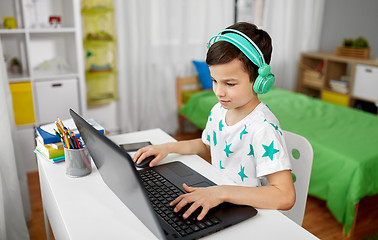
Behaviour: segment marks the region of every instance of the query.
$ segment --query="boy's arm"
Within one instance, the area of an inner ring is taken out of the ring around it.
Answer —
[[[295,202],[296,198],[295,191],[290,170],[284,170],[266,176],[269,183],[269,186],[253,187],[231,186],[224,186],[224,192],[223,199],[224,201],[242,205],[249,205],[258,208],[272,209],[287,210],[291,209]]]
[[[269,182],[269,186],[255,187],[234,186],[226,185],[222,185],[203,188],[195,188],[184,185],[184,189],[189,193],[180,196],[171,203],[171,206],[176,205],[175,209],[176,213],[178,211],[187,204],[192,203],[191,207],[184,213],[184,218],[186,218],[195,211],[198,207],[202,206],[202,211],[198,217],[198,220],[202,220],[209,210],[223,202],[228,202],[240,205],[247,205],[259,208],[271,209],[288,210],[295,204],[295,189],[293,184],[290,169],[278,172],[266,176]]]
[[[210,150],[209,146],[204,144],[200,138],[198,139],[169,143],[158,145],[151,145],[138,150],[135,154],[133,158],[134,162],[141,163],[147,156],[156,156],[151,162],[149,166],[151,167],[155,165],[160,161],[166,157],[170,153],[176,153],[184,155],[192,155],[196,154],[205,156],[210,154]]]
[[[203,143],[201,138],[197,138],[197,139],[182,141],[171,143],[164,144],[162,145],[166,145],[169,150],[170,153],[176,153],[184,155],[207,155],[211,152],[209,146]]]

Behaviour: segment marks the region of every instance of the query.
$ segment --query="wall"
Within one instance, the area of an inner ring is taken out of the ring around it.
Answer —
[[[377,28],[378,14],[378,0],[327,0],[325,3],[324,15],[321,39],[320,40],[320,51],[334,52],[337,46],[342,45],[344,38],[356,38],[360,36],[364,37],[369,41],[371,58],[378,59],[378,32]]]

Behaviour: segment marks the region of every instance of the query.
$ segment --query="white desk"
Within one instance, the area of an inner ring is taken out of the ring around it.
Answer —
[[[98,171],[92,161],[92,173],[82,178],[71,178],[65,175],[65,163],[52,164],[38,156],[38,167],[46,226],[48,218],[56,240],[65,239],[81,240],[88,239],[157,239],[117,197],[107,186],[103,181]],[[258,214],[254,217],[241,223],[203,238],[206,239],[252,239],[307,239],[318,239],[276,210],[266,210],[258,209]],[[218,184],[231,184],[231,180],[227,179],[208,163],[198,156],[183,156],[171,153],[161,164],[176,160],[183,162],[211,180]],[[157,144],[176,141],[160,129],[151,130],[119,135],[110,137],[117,144],[144,141],[148,140],[153,144]]]

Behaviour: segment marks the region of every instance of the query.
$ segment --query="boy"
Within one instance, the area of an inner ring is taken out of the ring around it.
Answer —
[[[272,49],[270,36],[264,31],[249,23],[236,23],[210,39],[206,62],[209,66],[213,84],[213,90],[219,101],[212,109],[205,129],[202,134],[202,139],[198,139],[145,147],[137,151],[133,160],[139,163],[148,156],[155,155],[149,166],[153,166],[170,153],[207,155],[211,154],[212,164],[226,174],[238,184],[238,186],[221,185],[202,188],[183,186],[187,193],[180,196],[169,204],[175,207],[173,211],[177,212],[187,204],[192,204],[183,215],[185,219],[199,207],[203,208],[197,219],[202,220],[210,209],[224,202],[252,206],[258,208],[288,210],[295,204],[295,191],[290,170],[291,166],[283,136],[277,119],[267,106],[259,101],[257,93],[266,93],[274,83],[274,77],[270,70],[269,65]]]

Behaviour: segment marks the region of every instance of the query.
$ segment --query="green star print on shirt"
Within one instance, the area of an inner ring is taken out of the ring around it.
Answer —
[[[214,146],[218,145],[217,144],[217,137],[216,139],[217,135],[216,137],[216,133],[217,132],[213,131],[213,138]]]
[[[246,130],[246,124],[245,126],[241,133],[240,134],[240,140],[242,140],[242,136],[246,134],[248,134],[248,132]]]
[[[282,136],[282,132],[279,130],[278,126],[277,126],[272,123],[270,123],[274,128],[275,130],[279,131]]]
[[[273,159],[273,155],[278,152],[280,151],[278,149],[274,149],[274,145],[273,147],[274,141],[272,141],[269,146],[263,145],[262,145],[265,150],[266,151],[262,157],[266,157],[268,156],[272,161]]]
[[[221,169],[226,169],[222,166],[222,162],[221,160],[219,164],[220,168]]]
[[[222,131],[224,126],[224,123],[223,125],[222,120],[220,120],[219,125],[219,131]]]
[[[248,156],[253,155],[251,156],[255,157],[254,154],[254,150],[252,145],[250,144],[249,143],[250,149],[250,153],[249,151]]]
[[[229,157],[229,154],[233,153],[230,149],[231,144],[227,145],[227,142],[225,142],[226,144],[226,148],[224,150],[226,154],[227,157]]]
[[[247,174],[246,176],[244,172],[245,169],[246,168],[241,165],[240,166],[241,168],[239,173],[238,174],[241,178],[241,179],[244,183],[244,178],[248,178]]]

